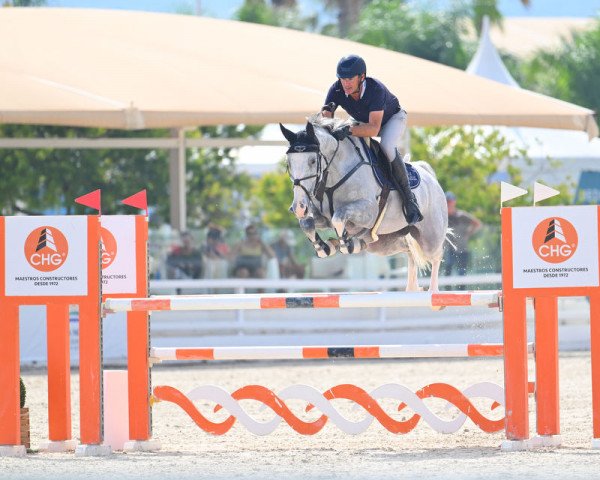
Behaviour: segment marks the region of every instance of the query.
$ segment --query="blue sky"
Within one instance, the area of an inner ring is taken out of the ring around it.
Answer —
[[[600,12],[600,0],[531,0],[531,7],[524,8],[519,0],[499,0],[500,10],[504,16],[555,16],[586,17],[597,16]],[[99,8],[139,10],[167,12],[177,12],[183,9],[194,10],[197,0],[48,0],[49,6]],[[243,2],[242,0],[199,0],[204,15],[215,17],[230,18],[235,11]],[[444,8],[454,0],[409,0],[414,3],[426,5],[430,8]],[[300,4],[305,13],[313,13],[320,10],[322,3],[318,0],[301,0]]]

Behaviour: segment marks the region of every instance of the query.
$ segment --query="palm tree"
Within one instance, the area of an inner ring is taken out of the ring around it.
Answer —
[[[472,0],[471,9],[471,18],[478,35],[480,35],[484,16],[488,16],[490,20],[490,24],[495,24],[501,27],[503,18],[502,15],[498,9],[498,0]],[[520,0],[521,4],[527,8],[530,4],[530,0]]]
[[[37,7],[46,5],[46,0],[5,0],[1,6],[7,7],[11,6],[20,7]]]
[[[347,36],[350,31],[352,25],[356,24],[359,18],[361,10],[370,0],[323,0],[325,9],[332,10],[337,10],[338,14],[338,22],[339,36],[343,38]]]

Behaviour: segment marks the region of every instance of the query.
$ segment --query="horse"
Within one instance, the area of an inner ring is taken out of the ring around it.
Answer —
[[[419,185],[413,190],[424,218],[415,225],[408,225],[404,216],[399,193],[394,190],[390,192],[385,205],[378,205],[384,189],[376,179],[365,148],[357,137],[349,137],[339,141],[331,135],[332,130],[348,123],[337,119],[326,118],[317,113],[308,119],[305,130],[295,133],[280,124],[280,129],[290,145],[286,153],[288,173],[293,184],[293,201],[289,210],[298,218],[300,228],[311,242],[318,256],[322,258],[335,254],[338,249],[343,254],[358,253],[365,250],[383,256],[406,253],[408,258],[407,291],[419,291],[418,270],[431,269],[429,292],[439,291],[438,278],[444,245],[448,232],[448,216],[445,195],[431,166],[425,161],[411,162],[421,178]],[[338,239],[322,240],[316,229],[334,228]]]

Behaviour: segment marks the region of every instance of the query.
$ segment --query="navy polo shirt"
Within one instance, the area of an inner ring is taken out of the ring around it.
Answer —
[[[355,100],[350,96],[346,96],[339,80],[334,83],[330,88],[326,98],[325,103],[333,102],[337,105],[342,107],[347,113],[355,119],[364,123],[368,123],[369,119],[369,113],[373,111],[384,111],[382,126],[386,124],[390,117],[399,112],[401,108],[397,97],[391,93],[383,83],[376,79],[369,77],[365,77],[366,87],[362,96],[359,100]]]

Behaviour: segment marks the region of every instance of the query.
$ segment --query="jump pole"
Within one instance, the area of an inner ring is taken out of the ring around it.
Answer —
[[[474,291],[472,292],[447,292],[441,293],[419,292],[380,292],[325,294],[233,294],[211,295],[169,296],[157,296],[150,298],[109,298],[104,303],[104,312],[190,311],[282,309],[301,308],[332,308],[336,309],[355,308],[404,307],[441,307],[464,306],[483,306],[493,308],[499,306],[500,291]]]
[[[224,347],[201,348],[185,347],[176,348],[164,347],[155,347],[150,350],[150,359],[152,363],[159,363],[163,361],[220,360],[290,360],[340,358],[360,358],[364,359],[385,358],[456,358],[497,357],[503,356],[503,344],[428,344],[422,345],[412,344],[410,345],[372,345],[350,346],[300,346]],[[529,343],[527,349],[528,353],[534,353],[533,343]]]

